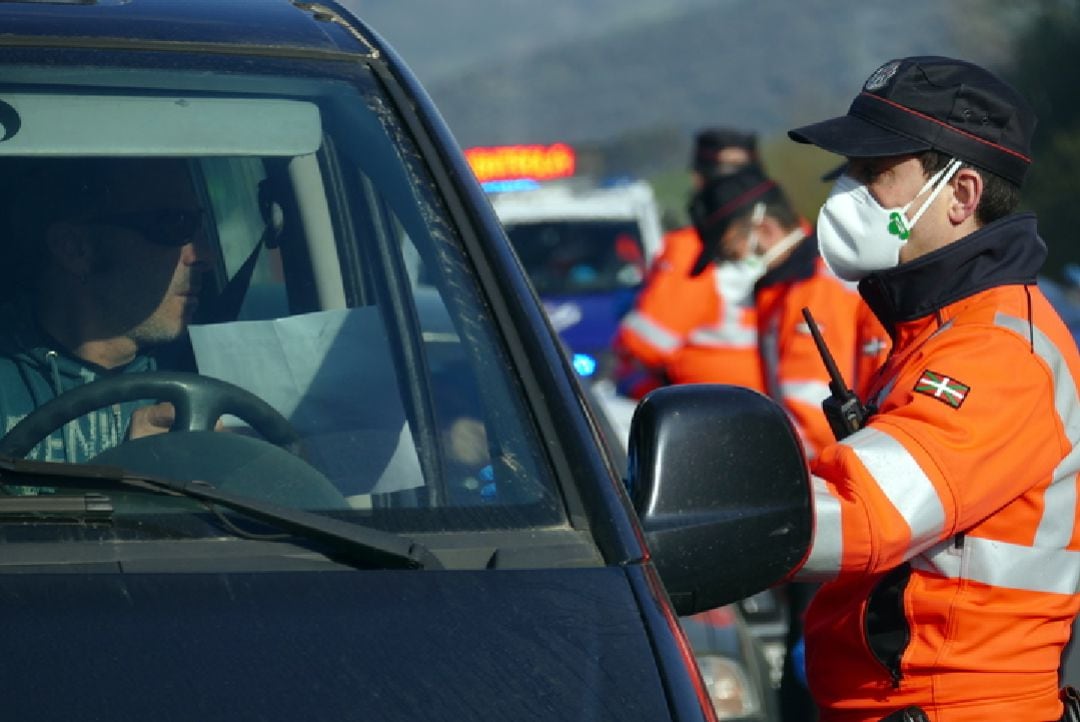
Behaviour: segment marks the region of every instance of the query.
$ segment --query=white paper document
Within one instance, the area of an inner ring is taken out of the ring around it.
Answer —
[[[190,327],[190,335],[199,373],[230,382],[259,396],[290,420],[303,439],[307,457],[348,495],[389,492],[423,485],[423,478],[399,394],[389,339],[379,316],[373,307],[324,311],[264,321],[243,321]]]

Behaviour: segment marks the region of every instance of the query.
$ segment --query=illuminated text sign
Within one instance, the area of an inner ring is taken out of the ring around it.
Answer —
[[[575,172],[576,156],[574,149],[565,144],[557,143],[550,145],[517,145],[469,148],[465,152],[466,157],[476,176],[480,182],[526,178],[536,180],[547,180],[572,176]]]

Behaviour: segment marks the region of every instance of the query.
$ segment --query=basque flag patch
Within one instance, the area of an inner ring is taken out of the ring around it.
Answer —
[[[966,398],[971,389],[969,386],[949,376],[929,370],[925,370],[914,387],[914,391],[934,398],[955,409],[959,408]]]

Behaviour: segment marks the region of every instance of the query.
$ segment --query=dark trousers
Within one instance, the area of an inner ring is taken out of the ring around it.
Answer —
[[[794,582],[786,585],[782,590],[785,595],[789,619],[784,662],[779,694],[781,716],[782,722],[815,722],[818,718],[818,712],[809,691],[803,682],[798,678],[792,656],[792,650],[803,634],[803,615],[818,585]]]

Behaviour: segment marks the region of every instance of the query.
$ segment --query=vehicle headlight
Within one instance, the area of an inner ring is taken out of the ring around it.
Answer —
[[[761,704],[756,691],[751,684],[745,671],[739,663],[726,657],[714,655],[699,655],[697,660],[704,682],[718,718],[723,719],[739,718],[759,713]]]

